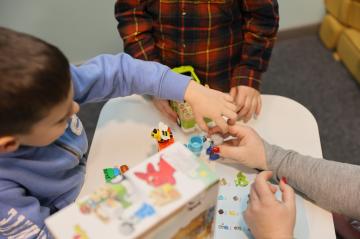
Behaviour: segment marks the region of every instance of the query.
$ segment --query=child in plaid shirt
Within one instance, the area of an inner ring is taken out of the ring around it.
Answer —
[[[159,1],[117,0],[115,7],[115,15],[118,22],[118,30],[124,42],[124,48],[126,52],[136,58],[160,62],[171,67],[175,67],[183,65],[190,65],[194,67],[196,72],[203,84],[207,84],[212,88],[230,93],[234,98],[237,104],[238,117],[247,122],[254,115],[259,115],[261,108],[261,100],[259,90],[262,72],[266,70],[277,33],[279,20],[278,9],[278,4],[276,0],[260,0],[256,1],[248,0],[201,0],[193,1],[177,0]],[[177,115],[170,109],[167,101],[155,99],[154,102],[158,109],[165,111],[167,116],[175,120]]]

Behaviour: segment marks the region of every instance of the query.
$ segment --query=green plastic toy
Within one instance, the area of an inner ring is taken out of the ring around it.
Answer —
[[[248,181],[246,176],[243,172],[239,172],[236,177],[234,181],[236,186],[246,187],[249,183],[249,181]]]

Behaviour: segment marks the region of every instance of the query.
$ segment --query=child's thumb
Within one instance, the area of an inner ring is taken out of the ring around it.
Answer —
[[[291,208],[295,208],[295,194],[293,188],[291,187],[282,180],[280,180],[280,182],[279,186],[282,192],[282,201]]]

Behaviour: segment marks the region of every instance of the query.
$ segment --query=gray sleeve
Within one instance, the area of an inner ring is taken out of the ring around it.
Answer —
[[[286,150],[274,145],[271,145],[264,141],[265,150],[268,168],[274,173],[274,179],[278,182],[281,177],[286,177],[289,185],[319,206],[327,210],[345,215],[355,219],[360,219],[360,207],[358,204],[360,201],[360,166],[326,160],[321,158],[313,158],[309,156],[305,156],[291,150]]]

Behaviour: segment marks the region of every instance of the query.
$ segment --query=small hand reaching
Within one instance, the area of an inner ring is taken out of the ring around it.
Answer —
[[[228,119],[235,121],[237,116],[236,111],[236,107],[231,96],[222,92],[207,88],[191,80],[186,91],[184,99],[189,103],[192,108],[196,121],[198,125],[203,131],[208,132],[208,126],[204,120],[204,116],[205,117],[212,119],[221,130],[224,133],[226,133],[228,129],[227,119]]]
[[[169,119],[174,122],[176,122],[177,118],[177,113],[174,111],[172,109],[169,104],[168,100],[161,99],[153,97],[153,103],[157,109]]]
[[[242,119],[245,123],[249,121],[253,116],[256,117],[260,114],[261,109],[262,105],[260,93],[256,89],[246,86],[237,86],[232,88],[231,87],[230,94],[234,99],[235,102],[237,106],[238,119]]]

